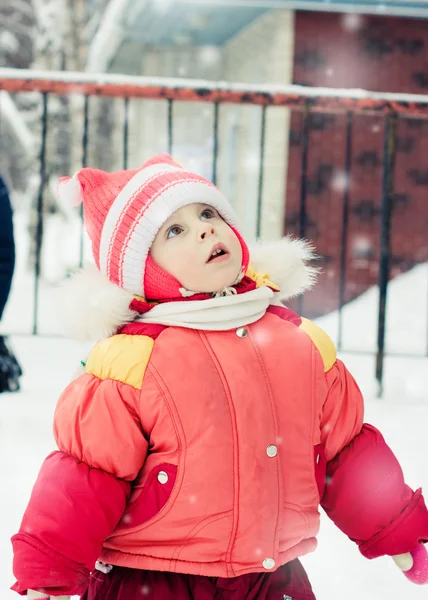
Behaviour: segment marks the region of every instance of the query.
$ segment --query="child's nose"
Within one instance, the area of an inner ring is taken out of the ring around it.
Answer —
[[[199,231],[199,236],[198,236],[201,241],[205,239],[208,235],[213,235],[215,232],[214,226],[212,224],[206,223],[207,224],[202,224],[202,225]]]

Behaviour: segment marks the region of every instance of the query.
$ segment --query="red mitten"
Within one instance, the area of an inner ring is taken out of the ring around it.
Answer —
[[[409,553],[398,555],[392,557],[397,566],[402,570],[404,575],[413,583],[420,585],[428,584],[428,554],[427,550],[423,544],[419,544],[416,549]]]

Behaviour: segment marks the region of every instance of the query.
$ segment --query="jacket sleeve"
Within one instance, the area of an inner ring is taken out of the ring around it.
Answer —
[[[14,550],[14,572],[17,582],[13,589],[24,595],[29,588],[57,595],[83,594],[87,586],[89,574],[93,569],[105,539],[111,534],[124,512],[133,481],[144,463],[147,451],[147,442],[142,432],[137,410],[139,391],[128,385],[111,379],[102,380],[86,373],[70,384],[60,399],[56,410],[54,431],[59,450],[48,457],[42,467],[35,485],[18,534],[12,538]]]
[[[328,390],[323,410],[322,427],[322,436],[327,459],[326,485],[321,504],[328,515],[342,531],[357,543],[362,554],[369,559],[384,555],[395,555],[411,551],[421,542],[428,540],[428,513],[420,490],[414,492],[406,485],[400,464],[378,430],[367,424],[362,425],[362,396],[352,377],[341,362],[337,360],[335,365],[326,375]]]
[[[333,365],[325,374],[326,389],[324,401],[322,406],[321,425],[321,442],[324,449],[326,460],[329,461],[339,453],[362,430],[364,415],[364,403],[362,395],[354,379],[341,361],[337,358]]]

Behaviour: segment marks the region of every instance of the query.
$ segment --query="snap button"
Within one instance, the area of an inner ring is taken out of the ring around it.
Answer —
[[[277,447],[274,445],[270,445],[266,448],[266,452],[269,458],[270,456],[271,458],[276,456],[278,451]]]
[[[162,484],[166,484],[168,481],[168,474],[164,471],[160,471],[157,476],[158,481]]]
[[[248,331],[246,328],[242,327],[236,330],[236,335],[241,338],[243,338],[247,337],[248,333]]]
[[[274,559],[270,558],[266,558],[263,562],[262,564],[264,568],[264,569],[269,570],[275,567],[275,563]]]

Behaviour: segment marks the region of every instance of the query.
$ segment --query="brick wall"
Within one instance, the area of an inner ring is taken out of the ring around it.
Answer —
[[[377,91],[428,93],[428,54],[427,21],[394,17],[346,15],[323,13],[297,12],[296,17],[294,83],[316,86],[362,88]],[[314,115],[309,121],[309,156],[307,190],[308,234],[323,257],[324,275],[315,291],[305,296],[304,313],[311,315],[321,314],[337,308],[339,295],[339,268],[343,205],[343,180],[345,149],[345,115]],[[382,194],[384,119],[380,117],[356,115],[353,120],[352,167],[350,186],[350,207],[347,257],[346,300],[350,300],[377,283],[379,262],[380,217]],[[428,121],[404,119],[399,121],[397,129],[397,149],[393,199],[391,276],[402,273],[417,263],[428,259],[428,173],[426,162],[428,143]],[[292,113],[287,193],[287,232],[299,232],[300,178],[302,142],[302,114]]]

